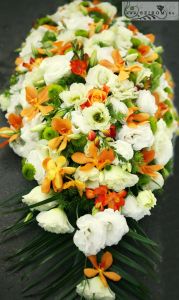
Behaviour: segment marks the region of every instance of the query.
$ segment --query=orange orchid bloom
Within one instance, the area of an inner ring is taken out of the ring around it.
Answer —
[[[125,198],[127,194],[128,193],[124,190],[118,193],[114,192],[110,192],[107,187],[108,186],[99,186],[99,187],[93,190],[91,189],[86,189],[86,195],[87,199],[91,199],[95,198],[95,207],[100,210],[103,211],[106,206],[114,210],[119,210],[125,203]]]
[[[53,118],[51,125],[53,129],[59,133],[61,135],[58,137],[56,137],[49,141],[48,146],[53,150],[58,148],[59,153],[60,152],[63,151],[66,147],[68,142],[70,139],[69,135],[72,133],[72,125],[70,120],[68,119],[63,119],[59,117],[54,117],[56,118]]]
[[[111,253],[109,252],[105,252],[102,257],[101,259],[101,263],[99,265],[97,262],[97,257],[95,256],[89,256],[88,258],[93,266],[93,268],[85,268],[84,271],[85,276],[89,278],[92,278],[98,275],[99,275],[101,280],[105,287],[108,287],[108,284],[106,278],[116,282],[121,280],[122,277],[116,273],[115,272],[107,271],[106,270],[110,268],[113,262],[113,258]]]
[[[53,48],[48,50],[50,52],[55,55],[60,54],[58,55],[63,55],[66,51],[72,47],[71,42],[66,42],[66,43],[62,41],[57,41],[52,43]],[[38,48],[38,53],[42,55],[46,54],[46,50],[45,50],[42,48]]]
[[[50,191],[51,183],[55,192],[62,190],[63,184],[63,177],[65,174],[69,175],[74,173],[76,169],[77,168],[70,167],[66,167],[67,161],[65,157],[64,156],[60,156],[56,159],[53,159],[49,157],[44,160],[43,162],[43,166],[46,172],[46,174],[44,180],[42,184],[42,192],[47,193]]]
[[[154,43],[155,41],[155,35],[150,33],[151,34],[146,34],[145,36],[149,39],[151,43]]]
[[[155,114],[156,119],[159,119],[163,117],[164,115],[169,109],[168,105],[163,102],[160,102],[160,97],[158,93],[157,92],[153,92],[153,96],[155,97],[155,101],[158,108],[157,112]]]
[[[105,67],[109,69],[113,72],[115,73],[119,73],[119,80],[121,81],[125,80],[130,77],[129,76],[131,72],[139,72],[141,69],[142,68],[138,65],[134,65],[126,67],[125,64],[125,63],[121,56],[119,51],[118,50],[114,50],[112,51],[112,55],[114,62],[114,64],[107,60],[102,60],[98,63]]]
[[[30,71],[32,71],[34,67],[36,67],[40,65],[43,59],[44,58],[35,58],[37,59],[31,58],[29,62],[30,63],[23,62],[22,66],[26,68]]]
[[[43,114],[41,115],[45,115],[49,113],[54,109],[53,106],[49,105],[45,106],[41,104],[43,104],[48,101],[49,98],[48,93],[48,85],[39,92],[36,88],[28,86],[27,88],[26,86],[26,98],[27,102],[31,105],[31,107],[25,108],[22,110],[21,115],[22,117],[26,117],[30,120],[31,120],[40,112]]]
[[[8,122],[12,127],[13,128],[8,127],[4,127],[0,128],[0,137],[8,139],[0,144],[0,148],[2,148],[4,147],[11,142],[12,142],[18,138],[19,136],[19,131],[22,126],[22,120],[21,116],[20,116],[16,114],[11,113],[8,117]]]
[[[76,163],[84,165],[80,169],[83,171],[88,171],[92,169],[93,167],[97,167],[100,170],[104,168],[107,164],[111,164],[111,163],[115,158],[114,151],[111,149],[108,150],[104,148],[100,154],[98,154],[98,149],[93,141],[92,143],[91,141],[89,148],[89,156],[85,155],[84,153],[78,152],[74,153],[71,158]]]
[[[83,193],[85,189],[85,183],[81,181],[77,180],[71,180],[69,181],[64,183],[62,189],[65,190],[73,187],[74,189],[74,187],[78,189],[80,195],[82,198]]]
[[[47,24],[45,24],[41,26],[48,30],[56,32],[58,32],[58,27],[56,26],[51,25]]]
[[[141,46],[140,44],[137,50],[141,53],[140,54],[144,56],[145,55],[149,53],[151,48],[149,47],[151,46],[145,45],[142,44]]]
[[[135,25],[131,24],[130,24],[126,27],[135,34],[137,34],[139,31]]]
[[[139,110],[138,107],[131,107],[130,109],[129,107],[129,112],[126,119],[127,125],[130,127],[135,128],[135,127],[143,125],[149,121],[150,115],[146,113],[137,113],[135,112]]]
[[[140,56],[138,59],[139,62],[142,63],[150,63],[154,62],[157,58],[158,60],[158,54],[155,52],[154,51],[151,55],[145,56]]]
[[[149,165],[149,163],[150,163],[154,160],[155,156],[155,151],[153,150],[144,150],[142,151],[144,162],[145,163],[141,166],[140,167],[139,171],[141,174],[145,174],[150,176],[152,177],[156,177],[156,172],[162,169],[164,167],[161,165]]]

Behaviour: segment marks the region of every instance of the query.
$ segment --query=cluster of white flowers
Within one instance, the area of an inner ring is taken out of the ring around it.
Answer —
[[[169,167],[173,152],[172,141],[177,128],[177,115],[172,101],[173,91],[173,83],[170,73],[162,68],[160,61],[160,53],[154,45],[154,36],[150,34],[144,35],[138,29],[123,18],[116,18],[117,9],[108,2],[94,4],[78,0],[60,7],[54,15],[48,17],[36,24],[23,44],[16,62],[16,74],[12,77],[9,90],[0,97],[0,107],[6,114],[10,127],[0,128],[0,137],[7,139],[14,152],[23,158],[22,173],[28,179],[34,179],[40,184],[28,194],[23,196],[23,202],[28,205],[35,215],[38,223],[44,230],[58,234],[75,232],[75,224],[71,225],[65,212],[53,196],[73,187],[78,190],[80,196],[86,197],[86,203],[93,203],[93,210],[79,218],[76,224],[78,228],[74,234],[74,244],[87,256],[94,255],[107,246],[116,245],[129,230],[126,219],[128,217],[138,220],[151,213],[151,209],[156,205],[155,191],[163,187],[165,176],[170,172]],[[115,299],[115,295],[110,289],[103,286],[99,276],[77,285],[77,293],[88,299]]]

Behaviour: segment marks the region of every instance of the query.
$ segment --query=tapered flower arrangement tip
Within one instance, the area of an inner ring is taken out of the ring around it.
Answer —
[[[159,258],[157,244],[147,237],[138,221],[147,216],[151,215],[151,211],[157,203],[157,195],[162,190],[165,179],[172,173],[173,144],[178,128],[178,116],[173,102],[174,94],[174,86],[172,75],[162,62],[163,47],[155,45],[155,37],[153,33],[143,33],[127,19],[123,16],[117,16],[117,8],[108,2],[76,0],[57,9],[56,13],[37,20],[19,51],[16,61],[15,71],[10,80],[10,86],[0,97],[0,106],[6,117],[9,124],[0,128],[1,148],[9,145],[18,156],[22,157],[22,173],[25,178],[34,182],[34,189],[23,191],[3,202],[2,209],[10,212],[22,212],[21,218],[13,225],[4,230],[5,235],[14,236],[36,224],[42,229],[26,246],[11,255],[12,265],[11,269],[18,271],[29,266],[33,269],[47,265],[46,272],[42,271],[37,278],[32,277],[22,293],[43,299],[92,299],[108,300],[113,299],[149,299],[150,292],[139,279],[134,271],[150,277],[154,275]],[[41,287],[45,280],[46,284]]]

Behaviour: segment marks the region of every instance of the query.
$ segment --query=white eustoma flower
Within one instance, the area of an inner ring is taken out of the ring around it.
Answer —
[[[116,85],[111,87],[111,91],[114,97],[121,101],[128,99],[136,99],[138,94],[137,90],[132,81],[126,80],[120,81],[118,80],[116,84]]]
[[[156,112],[158,108],[155,101],[155,97],[153,96],[149,90],[141,90],[140,89],[138,98],[136,102],[136,103],[140,111],[147,113],[151,115],[155,115]]]
[[[22,202],[28,205],[28,206],[36,204],[40,202],[48,199],[52,197],[53,197],[54,193],[52,190],[48,193],[43,193],[41,190],[41,186],[36,186],[36,187],[32,189],[30,193],[27,194],[22,197]],[[45,211],[50,209],[57,205],[57,202],[55,201],[53,201],[36,207],[33,209],[40,211]]]
[[[155,151],[155,159],[157,164],[166,165],[173,155],[173,146],[170,138],[167,133],[167,127],[165,122],[162,119],[157,122],[157,130],[155,134],[154,144],[153,147]]]
[[[115,113],[121,113],[125,115],[129,114],[128,113],[128,107],[121,101],[119,99],[112,96],[112,97],[109,98],[108,101],[112,106],[113,109]]]
[[[130,195],[125,198],[125,204],[122,208],[122,214],[128,217],[135,219],[137,221],[138,221],[144,217],[144,216],[149,215],[151,214],[149,209],[143,208],[145,207],[139,206],[135,196]]]
[[[114,63],[114,61],[112,57],[112,51],[115,49],[111,46],[107,47],[100,47],[99,45],[95,44],[92,43],[90,39],[88,39],[84,41],[84,52],[88,54],[90,56],[92,55],[94,51],[96,51],[97,61],[104,60],[104,59],[110,61],[112,63]]]
[[[32,86],[38,81],[43,80],[43,71],[39,68],[32,68],[34,69],[30,72],[27,72],[25,75],[24,79],[23,84],[24,87],[31,86]]]
[[[117,13],[117,8],[111,4],[107,2],[101,2],[103,3],[100,3],[96,6],[98,7],[103,11],[111,18],[113,18]]]
[[[110,143],[110,145],[114,148],[116,153],[117,153],[127,160],[129,160],[133,157],[134,153],[133,149],[131,145],[131,144],[128,143],[124,141],[120,140],[116,140],[116,141]]]
[[[44,78],[45,81],[47,85],[55,82],[59,79],[66,75],[69,75],[71,71],[70,60],[67,56],[68,55],[54,55],[56,56],[46,58],[43,60],[40,66],[40,70],[43,72]]]
[[[116,210],[115,212],[114,210],[109,208],[110,209],[105,209],[105,210],[96,214],[95,217],[104,223],[106,227],[106,240],[105,245],[107,246],[117,245],[122,238],[129,230],[125,217],[118,211]]]
[[[104,249],[106,240],[106,229],[102,221],[98,220],[99,219],[93,218],[95,217],[89,214],[88,214],[81,217],[77,220],[77,225],[79,229],[80,230],[77,230],[74,236],[74,241],[75,245],[79,248],[79,250],[83,252],[86,256],[95,255],[102,249]]]
[[[74,83],[70,86],[70,90],[68,91],[62,91],[64,92],[60,93],[60,97],[64,103],[67,107],[74,105],[79,105],[86,101],[87,99],[87,94],[88,90],[86,86],[84,84],[80,83]]]
[[[63,21],[65,24],[67,29],[70,30],[75,30],[73,31],[80,29],[85,30],[89,30],[89,26],[94,22],[94,20],[88,16],[81,16],[79,19],[79,16],[74,15],[73,17],[69,18],[63,19]]]
[[[32,51],[33,47],[36,48],[40,48],[41,46],[41,41],[44,35],[47,30],[47,29],[41,26],[37,28],[39,29],[32,29],[25,42],[21,52],[20,51],[20,56],[26,61],[28,61],[32,55]]]
[[[153,193],[149,190],[147,190],[143,191],[139,192],[139,193],[136,199],[139,206],[146,209],[149,209],[153,208],[156,204],[156,200],[157,201]]]
[[[130,49],[132,45],[131,40],[133,34],[130,30],[125,27],[121,26],[116,26],[116,24],[113,24],[115,25],[111,27],[110,30],[113,31],[113,32],[115,36],[115,44],[118,49],[119,49],[122,56],[126,55],[128,49]]]
[[[74,229],[71,224],[70,224],[66,214],[65,213],[62,209],[58,208],[54,208],[48,211],[44,211],[39,213],[36,218],[37,221],[39,226],[43,228],[46,231],[58,234],[72,233],[74,230]]]
[[[90,69],[88,73],[86,79],[87,84],[91,85],[98,88],[102,88],[105,84],[106,85],[110,87],[115,86],[118,79],[118,77],[110,70],[100,65],[98,65]]]
[[[76,110],[71,112],[71,120],[73,127],[73,132],[76,133],[82,133],[87,134],[90,130],[91,129],[89,124],[88,124],[86,119],[84,117],[81,110]]]
[[[38,145],[37,145],[36,149],[31,150],[27,155],[26,160],[26,161],[34,166],[35,170],[35,172],[34,179],[37,180],[38,183],[41,184],[44,178],[45,174],[45,170],[42,165],[43,162],[45,158],[47,158],[49,153],[48,148],[46,145],[40,144]]]
[[[89,125],[91,130],[104,130],[109,128],[110,124],[110,115],[108,110],[104,104],[96,102],[92,106],[85,108],[82,112],[83,115],[85,120],[87,120],[88,125]]]
[[[159,84],[159,85],[155,91],[159,95],[160,101],[166,101],[164,100],[168,99],[168,94],[169,93],[165,92],[165,88],[170,86],[168,84],[168,83],[165,78],[165,74],[164,74],[160,77]]]
[[[117,192],[121,191],[126,188],[134,186],[138,181],[139,180],[137,175],[136,175],[129,173],[121,168],[120,166],[110,166],[112,167],[108,170],[103,170],[100,174],[100,184],[102,185],[106,185],[108,188],[113,190]]]
[[[149,183],[143,186],[144,191],[145,190],[149,190],[153,191],[159,189],[161,189],[163,187],[164,183],[164,179],[162,175],[158,172],[154,173],[156,174],[155,178],[151,179]]]
[[[88,300],[94,300],[92,299],[99,300],[115,300],[115,294],[109,287],[105,287],[101,280],[99,276],[98,276],[91,279],[84,280],[79,284],[78,285],[76,289],[77,294],[83,297]]]
[[[75,179],[80,181],[85,182],[86,187],[91,188],[97,188],[99,185],[99,170],[96,168],[95,167],[88,171],[82,171],[79,166],[76,171],[74,175]]]
[[[136,85],[140,85],[139,84],[141,85],[141,82],[145,79],[150,78],[150,77],[152,73],[150,69],[148,68],[146,68],[141,64],[138,65],[142,68],[138,73],[137,71]]]
[[[152,146],[154,141],[154,137],[149,123],[133,128],[129,127],[126,125],[124,125],[118,134],[118,138],[126,142],[130,143],[133,147],[134,150],[140,150],[147,147],[151,147]]]

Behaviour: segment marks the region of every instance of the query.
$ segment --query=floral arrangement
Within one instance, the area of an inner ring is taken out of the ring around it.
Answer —
[[[50,278],[53,270],[58,277],[46,286],[41,293],[44,298],[58,291],[60,299],[76,299],[76,294],[86,299],[128,299],[130,293],[140,299],[146,299],[147,291],[127,268],[133,268],[145,274],[150,273],[157,257],[156,244],[145,235],[137,222],[145,216],[151,214],[151,209],[157,204],[156,193],[162,189],[165,180],[172,172],[173,140],[177,129],[178,117],[172,101],[174,85],[171,74],[162,63],[162,47],[154,45],[155,36],[151,34],[142,34],[126,17],[116,17],[117,9],[108,2],[92,2],[78,0],[59,8],[55,14],[38,20],[19,51],[19,56],[16,60],[16,69],[10,80],[10,88],[0,96],[0,108],[5,111],[9,126],[0,129],[0,137],[6,139],[0,144],[0,148],[8,144],[16,154],[22,157],[22,174],[28,180],[35,180],[39,184],[22,196],[14,197],[16,210],[23,210],[23,217],[5,232],[18,232],[36,222],[44,231],[26,247],[15,253],[14,257],[22,257],[13,267],[17,270],[36,261],[40,264],[57,257],[59,262],[26,290],[34,287],[46,277]],[[13,200],[7,204],[12,207]]]

